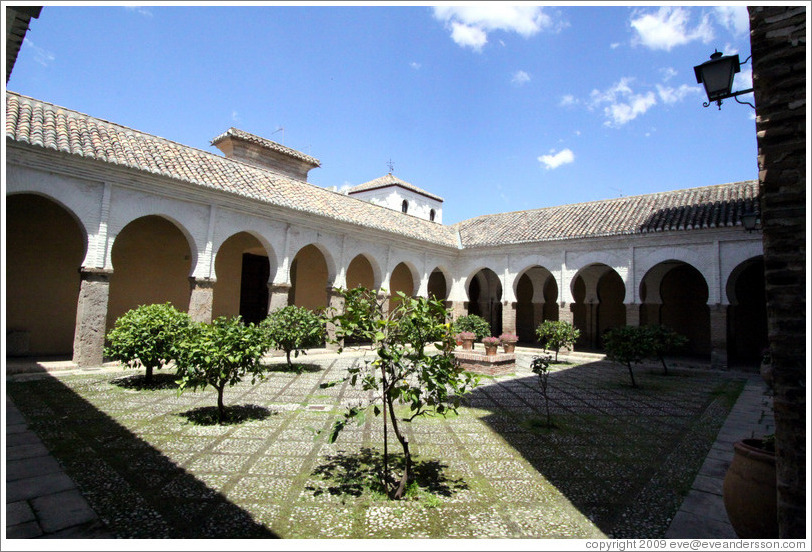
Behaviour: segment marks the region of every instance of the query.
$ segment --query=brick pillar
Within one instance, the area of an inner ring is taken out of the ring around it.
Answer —
[[[336,289],[331,286],[327,286],[327,312],[333,315],[338,315],[343,313],[344,309],[344,299],[337,289]],[[326,329],[328,337],[328,341],[326,345],[328,349],[335,350],[339,349],[339,344],[329,342],[336,338],[336,326],[328,321]]]
[[[759,176],[761,222],[763,230],[765,280],[770,348],[774,373],[774,403],[779,537],[783,539],[801,539],[806,537],[806,465],[807,374],[805,356],[808,347],[805,316],[806,288],[806,195],[807,191],[806,156],[807,133],[806,128],[806,7],[802,6],[749,6],[753,81],[755,97]]]
[[[269,313],[288,306],[290,290],[292,286],[289,284],[268,284],[269,294],[269,302],[268,311]]]
[[[83,269],[81,271],[81,281],[77,307],[75,332],[73,352],[73,361],[80,367],[88,367],[101,366],[103,362],[109,294],[109,282],[113,270],[99,269]]]
[[[516,334],[516,328],[517,302],[510,302],[504,301],[502,307],[502,333],[507,333]]]
[[[710,314],[710,332],[711,354],[711,367],[719,369],[727,369],[727,329],[728,309],[727,305],[716,304],[709,306]]]
[[[199,322],[210,323],[212,319],[214,280],[206,278],[199,278],[189,277],[191,291],[188,312],[189,316],[195,321]]]
[[[640,326],[640,305],[636,303],[630,303],[626,305],[626,325],[633,326]]]

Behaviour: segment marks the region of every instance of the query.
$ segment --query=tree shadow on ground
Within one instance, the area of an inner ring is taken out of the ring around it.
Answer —
[[[268,372],[276,372],[300,374],[307,372],[308,373],[313,373],[322,371],[324,368],[318,364],[312,363],[298,363],[294,362],[290,367],[286,363],[282,364],[273,364],[265,366]]]
[[[178,386],[177,381],[179,376],[174,373],[154,373],[151,382],[147,382],[145,374],[138,374],[120,377],[113,379],[108,383],[122,388],[140,391],[171,389],[176,389]]]
[[[662,537],[714,441],[718,430],[743,386],[743,380],[688,369],[669,371],[669,377],[656,370],[635,369],[638,386],[632,388],[626,368],[603,361],[569,367],[551,372],[548,392],[553,428],[547,427],[546,405],[535,376],[502,379],[476,389],[463,399],[467,406],[491,411],[481,419],[518,452],[542,475],[603,531],[617,538]]]
[[[8,383],[7,390],[16,405],[26,417],[29,428],[35,432],[73,480],[106,527],[118,538],[154,539],[159,538],[209,538],[226,539],[249,538],[278,538],[276,534],[254,518],[252,514],[228,500],[226,496],[181,467],[170,457],[99,409],[57,378],[47,375],[36,380]]]
[[[380,480],[383,469],[383,455],[380,451],[364,447],[359,452],[349,453],[342,451],[327,457],[325,462],[315,468],[312,473],[325,481],[327,487],[306,486],[305,489],[313,492],[313,497],[327,493],[334,496],[346,495],[359,497],[366,492],[386,494]],[[424,491],[431,494],[446,497],[450,497],[456,492],[468,489],[467,483],[462,479],[453,479],[447,476],[445,472],[447,465],[435,460],[420,460],[416,454],[413,458],[411,481]],[[389,454],[389,468],[401,471],[405,468],[405,457],[401,454]]]
[[[218,422],[218,410],[216,406],[199,407],[188,411],[177,414],[186,418],[190,422],[197,425],[207,426],[214,425],[231,425],[243,423],[249,421],[258,421],[263,420],[274,414],[274,412],[264,407],[252,404],[245,405],[236,405],[226,406],[222,422]]]

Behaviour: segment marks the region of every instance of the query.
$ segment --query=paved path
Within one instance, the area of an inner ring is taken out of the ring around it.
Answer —
[[[28,428],[23,417],[7,394],[6,399],[6,539],[44,538],[113,538],[55,459],[49,453],[35,433]],[[775,432],[771,396],[766,393],[767,387],[758,375],[751,375],[744,389],[730,413],[681,507],[666,533],[666,538],[737,538],[727,518],[721,496],[722,482],[733,455],[732,443],[744,437],[759,436]]]
[[[666,538],[684,539],[707,538],[736,539],[737,537],[728,519],[722,499],[722,486],[725,474],[733,458],[733,443],[743,438],[758,437],[773,433],[775,427],[772,404],[772,395],[766,393],[767,387],[760,375],[752,375],[720,430],[716,440],[696,477],[692,487],[666,533]]]

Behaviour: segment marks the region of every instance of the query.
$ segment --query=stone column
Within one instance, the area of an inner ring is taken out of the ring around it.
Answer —
[[[626,325],[633,326],[640,326],[640,305],[636,303],[629,303],[625,305],[626,307]]]
[[[73,352],[73,361],[80,367],[94,367],[103,365],[104,347],[109,295],[109,284],[112,270],[88,268],[82,268],[80,272],[81,276],[80,288],[77,306],[75,332]]]
[[[289,300],[289,295],[292,285],[284,283],[282,284],[268,284],[269,294],[269,302],[268,311],[269,313],[288,306]]]
[[[447,301],[446,304],[447,309],[450,311],[453,321],[467,314],[467,306],[465,301]]]
[[[502,332],[507,333],[516,334],[517,325],[516,321],[517,313],[517,302],[511,302],[505,301],[502,305]]]
[[[559,321],[566,322],[573,324],[574,320],[574,315],[572,309],[572,303],[562,302],[559,305]]]
[[[598,303],[590,301],[583,306],[585,306],[586,328],[584,329],[586,333],[586,341],[591,349],[596,349],[598,342],[597,330],[598,326],[597,315]]]
[[[338,315],[343,313],[344,309],[344,299],[337,289],[336,289],[331,286],[327,286],[327,310],[330,315]],[[326,347],[331,350],[336,350],[341,346],[337,343],[330,343],[336,339],[336,326],[328,321],[326,329],[328,337]]]
[[[709,305],[710,315],[710,332],[711,354],[711,367],[719,369],[727,369],[727,316],[728,306],[720,304]]]
[[[544,302],[532,302],[533,316],[533,333],[540,323],[541,324],[544,318]]]
[[[391,302],[391,295],[385,292],[379,291],[376,295],[376,299],[381,306],[381,316],[386,317],[390,310]]]
[[[192,320],[199,322],[210,323],[212,319],[213,301],[213,291],[215,280],[207,278],[201,278],[189,277],[191,292],[188,313]]]

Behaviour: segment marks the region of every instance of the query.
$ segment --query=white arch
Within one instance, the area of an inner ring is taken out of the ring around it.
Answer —
[[[265,251],[269,261],[270,268],[269,279],[269,283],[272,282],[278,266],[278,259],[272,246],[268,240],[261,234],[254,230],[241,230],[233,233],[220,239],[218,239],[215,246],[213,241],[212,260],[210,274],[210,279],[215,279],[216,274],[215,269],[216,260],[221,248],[226,241],[235,236],[242,233],[248,234],[257,240]]]
[[[162,218],[173,224],[185,238],[189,248],[191,260],[190,267],[189,276],[193,276],[197,267],[199,255],[198,247],[193,236],[185,226],[174,217],[168,214],[160,212],[153,212],[132,219],[123,226],[114,231],[109,233],[109,244],[105,266],[115,270],[112,261],[112,253],[119,234],[131,223],[149,216],[153,216]]]
[[[365,252],[358,252],[349,259],[344,270],[345,275],[354,260],[360,257],[364,258],[370,265],[373,275],[373,289],[380,289],[382,282],[382,274],[380,265],[372,254]]]

